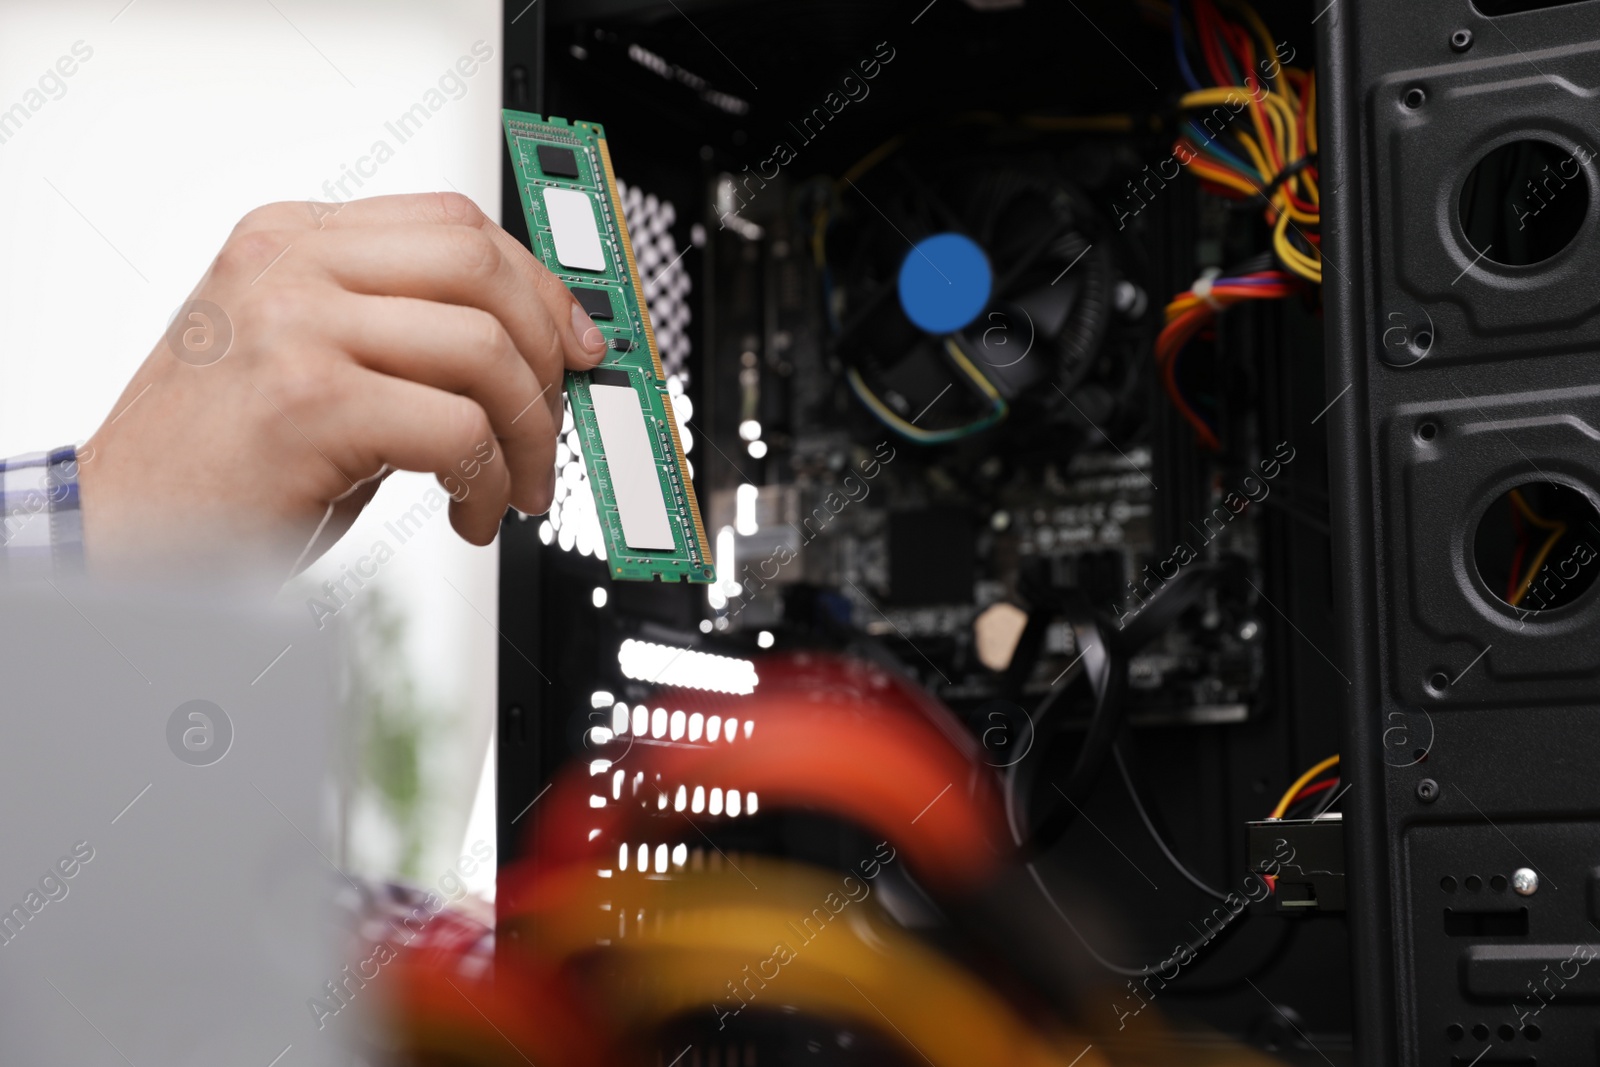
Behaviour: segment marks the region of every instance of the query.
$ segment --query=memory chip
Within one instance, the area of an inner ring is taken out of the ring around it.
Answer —
[[[602,542],[595,550],[615,580],[714,582],[716,573],[647,307],[603,128],[594,123],[564,120],[506,110],[504,125],[533,253],[569,288],[608,344],[602,365],[587,372],[567,372],[566,391],[583,472],[593,496]]]
[[[626,370],[616,367],[601,366],[594,369],[590,372],[591,386],[600,385],[632,388],[632,379]]]
[[[578,178],[580,174],[575,154],[571,149],[552,145],[540,145],[537,149],[537,157],[540,170],[547,176],[559,178]]]
[[[610,320],[614,318],[614,311],[609,294],[603,290],[578,286],[570,290],[591,320]]]

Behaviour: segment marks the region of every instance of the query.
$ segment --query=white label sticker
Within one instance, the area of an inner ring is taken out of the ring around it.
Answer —
[[[634,388],[591,384],[590,393],[626,544],[635,550],[671,550],[676,547],[657,467],[639,397]]]
[[[579,270],[603,272],[607,267],[591,195],[583,191],[557,188],[544,188],[543,197],[558,260],[564,266]]]

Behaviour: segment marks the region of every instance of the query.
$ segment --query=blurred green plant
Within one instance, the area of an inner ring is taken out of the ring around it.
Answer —
[[[375,804],[394,831],[398,847],[388,874],[412,880],[422,876],[421,863],[427,843],[427,811],[431,797],[423,764],[425,746],[442,729],[444,719],[419,699],[405,651],[406,619],[380,586],[369,586],[344,614],[343,636],[347,646],[345,703],[353,748],[349,782],[353,801]]]

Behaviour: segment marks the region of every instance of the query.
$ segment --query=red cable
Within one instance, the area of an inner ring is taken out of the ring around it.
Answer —
[[[888,838],[930,884],[967,889],[985,880],[1009,850],[996,778],[978,759],[969,734],[954,738],[941,719],[954,719],[946,709],[938,719],[908,707],[904,695],[888,688],[871,695],[796,690],[768,692],[765,677],[758,692],[741,703],[741,718],[757,723],[751,735],[709,744],[616,741],[616,763],[593,776],[587,761],[566,768],[533,813],[538,820],[530,841],[538,862],[554,869],[582,859],[602,862],[624,842],[676,840],[703,844],[698,822],[718,817],[676,810],[675,795],[680,786],[757,792],[763,810],[804,809],[826,812]],[[612,770],[625,771],[623,796],[613,797]],[[642,786],[635,795],[631,782],[642,772]],[[590,795],[604,797],[600,807],[591,806]]]
[[[1326,791],[1338,783],[1339,779],[1335,777],[1310,784],[1303,788],[1290,800],[1289,807],[1294,805],[1313,795]]]
[[[1214,302],[1203,302],[1182,312],[1166,324],[1156,339],[1154,352],[1161,374],[1163,387],[1178,413],[1195,431],[1199,443],[1209,450],[1220,451],[1220,441],[1212,430],[1183,397],[1176,380],[1176,366],[1182,351],[1198,335],[1202,335],[1212,323],[1220,310],[1246,300],[1286,298],[1299,289],[1282,271],[1267,270],[1254,272],[1212,284],[1211,292]],[[1247,280],[1270,280],[1280,284],[1264,285],[1237,284]],[[1192,289],[1179,297],[1194,295]]]
[[[1222,20],[1210,0],[1197,0],[1195,5],[1196,35],[1202,46],[1207,65],[1217,86],[1227,86],[1232,82],[1217,36],[1217,24]]]
[[[1185,312],[1166,326],[1157,340],[1157,358],[1161,368],[1164,388],[1179,413],[1194,429],[1201,445],[1211,451],[1220,451],[1220,442],[1215,434],[1184,399],[1176,383],[1175,370],[1178,356],[1182,349],[1209,319],[1211,314],[1209,306],[1203,304]]]

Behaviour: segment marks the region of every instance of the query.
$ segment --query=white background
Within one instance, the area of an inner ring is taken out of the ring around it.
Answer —
[[[455,188],[499,214],[500,5],[488,0],[207,0],[109,0],[0,2],[0,110],[10,109],[80,40],[93,54],[0,150],[0,456],[83,441],[101,421],[240,215],[261,202],[327,197],[323,187],[383,138],[396,150],[359,195]],[[377,579],[408,618],[408,663],[422,697],[453,725],[429,754],[423,770],[442,800],[431,813],[423,871],[445,871],[463,844],[494,839],[487,804],[467,828],[494,717],[497,549],[473,549],[455,538],[442,512],[399,550]],[[320,565],[334,571],[363,554],[390,521],[419,500],[432,479],[405,474],[389,479],[362,520]],[[479,40],[493,48],[493,58],[405,144],[383,127],[409,109]],[[356,866],[383,867],[383,827],[358,823],[369,847],[352,849]]]

